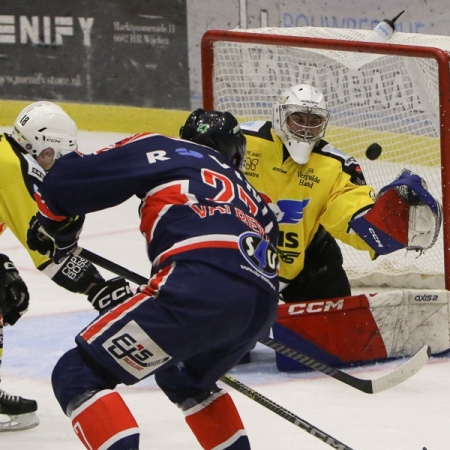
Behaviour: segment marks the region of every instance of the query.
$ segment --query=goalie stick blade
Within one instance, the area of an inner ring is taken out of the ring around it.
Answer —
[[[376,379],[372,380],[372,393],[377,393],[385,390],[397,385],[410,378],[420,370],[428,361],[431,355],[431,348],[427,345],[416,353],[406,362],[394,370]]]
[[[377,393],[395,386],[411,377],[421,369],[426,363],[430,357],[431,351],[430,346],[425,346],[414,355],[406,362],[394,370],[377,379],[371,380],[361,379],[330,366],[302,352],[285,345],[269,337],[259,341],[262,344],[309,367],[314,370],[319,371],[348,385],[356,389],[369,394]]]

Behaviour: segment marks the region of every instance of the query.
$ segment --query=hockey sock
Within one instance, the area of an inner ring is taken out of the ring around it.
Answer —
[[[196,403],[191,407],[183,411],[185,415],[185,420],[193,432],[203,449],[208,450],[219,448],[225,450],[250,450],[250,445],[244,427],[234,403],[229,394],[222,390],[216,392],[200,403]]]
[[[72,425],[75,432],[80,440],[88,450],[93,450],[127,450],[139,448],[139,428],[134,418],[119,393],[107,390],[104,390],[99,392],[82,404],[71,413]]]

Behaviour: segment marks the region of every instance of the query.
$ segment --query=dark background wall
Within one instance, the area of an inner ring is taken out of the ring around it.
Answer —
[[[189,110],[202,105],[200,58],[200,44],[203,33],[210,29],[223,29],[269,27],[321,26],[370,29],[384,18],[392,18],[404,8],[405,12],[397,23],[398,31],[431,34],[448,34],[450,11],[447,2],[440,0],[417,0],[413,2],[385,0],[296,0],[45,0],[1,0],[0,5],[0,99],[23,100],[27,101],[45,98],[49,100],[95,104],[116,104],[152,108],[164,108],[176,110]]]
[[[72,0],[39,2],[35,0],[18,0],[0,3],[0,98],[22,100],[46,99],[50,100],[86,103],[116,104],[157,108],[189,109],[190,105],[187,42],[186,0]]]

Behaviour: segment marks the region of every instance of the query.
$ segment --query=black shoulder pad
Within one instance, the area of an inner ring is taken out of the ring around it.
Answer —
[[[367,184],[363,173],[361,167],[355,158],[347,155],[335,149],[335,151],[328,151],[325,148],[329,143],[321,139],[312,151],[326,157],[329,157],[338,161],[341,163],[342,171],[350,176],[351,182],[356,185],[365,185]],[[335,148],[331,146],[331,148]]]

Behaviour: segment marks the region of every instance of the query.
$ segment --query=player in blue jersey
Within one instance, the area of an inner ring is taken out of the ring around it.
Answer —
[[[76,434],[88,449],[133,450],[139,447],[138,425],[115,387],[120,383],[131,385],[151,375],[170,400],[183,411],[187,422],[203,449],[247,450],[251,448],[243,425],[231,397],[215,383],[265,336],[276,319],[278,298],[277,224],[275,216],[239,170],[245,154],[245,139],[236,120],[230,113],[198,109],[191,114],[180,131],[181,140],[156,134],[135,135],[92,155],[84,155],[74,152],[59,159],[45,177],[40,190],[39,213],[30,225],[28,240],[30,246],[58,261],[75,251],[85,214],[117,205],[135,195],[140,198],[140,230],[146,240],[151,267],[149,282],[139,293],[95,320],[76,336],[76,347],[61,357],[52,374],[54,392],[63,410],[71,419]]]

